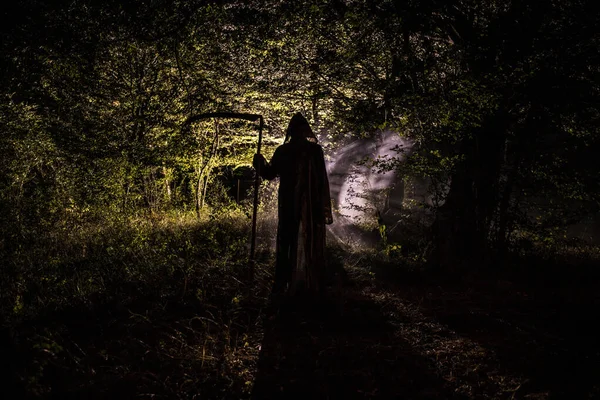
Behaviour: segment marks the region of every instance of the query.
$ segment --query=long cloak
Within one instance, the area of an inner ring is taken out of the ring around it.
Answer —
[[[269,163],[263,162],[259,169],[262,177],[269,180],[279,176],[280,180],[278,199],[278,226],[276,252],[276,267],[275,282],[281,284],[294,286],[295,281],[304,281],[308,290],[315,291],[323,289],[326,274],[325,253],[325,225],[332,223],[332,213],[328,178],[321,146],[305,139],[294,139],[278,147]]]

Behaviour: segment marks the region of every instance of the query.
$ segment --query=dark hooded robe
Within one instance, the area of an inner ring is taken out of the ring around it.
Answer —
[[[325,255],[325,224],[332,224],[332,215],[329,186],[323,151],[307,121],[301,114],[297,113],[291,119],[284,144],[278,147],[269,163],[260,155],[255,156],[254,164],[262,178],[271,180],[278,176],[280,180],[278,198],[278,224],[276,252],[275,291],[283,291],[289,286],[293,291],[297,285],[303,282],[310,291],[322,291],[326,274]]]

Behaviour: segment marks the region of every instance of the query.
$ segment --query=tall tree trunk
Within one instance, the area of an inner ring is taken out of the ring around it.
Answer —
[[[205,162],[201,167],[199,172],[196,189],[196,213],[199,218],[201,214],[201,210],[204,206],[204,202],[208,184],[209,176],[212,169],[212,163],[217,154],[219,145],[219,126],[217,121],[215,119],[215,132],[211,146],[210,153]]]
[[[508,229],[510,217],[509,214],[509,208],[514,186],[514,182],[517,174],[517,169],[520,163],[517,161],[508,175],[502,191],[498,209],[498,225],[496,231],[496,247],[498,255],[497,264],[502,264],[506,259],[508,251]]]
[[[172,199],[171,181],[170,181],[168,173],[168,169],[164,166],[163,165],[162,170],[164,177],[164,181],[166,197],[168,202],[170,203]]]
[[[197,180],[195,198],[195,209],[197,217],[200,218],[201,210],[201,200],[200,202],[202,190],[203,172],[203,168],[199,168],[198,178]]]
[[[208,174],[204,177],[203,187],[201,199],[201,208],[205,207],[204,206],[206,195],[208,185],[208,181],[209,179]]]
[[[539,131],[544,129],[544,116],[542,108],[537,104],[532,104],[525,119],[525,124],[515,136],[517,140],[513,145],[511,152],[515,154],[511,167],[507,175],[506,181],[503,186],[498,209],[498,224],[496,232],[496,247],[498,254],[498,263],[502,263],[505,260],[508,253],[509,245],[508,241],[510,234],[511,216],[509,212],[511,199],[512,199],[519,170],[527,170],[532,162],[534,155],[535,141]]]
[[[471,138],[465,138],[461,146],[461,152],[464,156],[464,162],[458,166],[451,178],[450,189],[445,202],[438,210],[433,228],[435,251],[431,261],[446,271],[459,272],[486,264],[488,253],[488,239],[492,220],[497,210],[499,198],[499,187],[498,183],[503,157],[504,142],[506,127],[504,112],[498,112],[485,123],[482,128],[476,130]]]

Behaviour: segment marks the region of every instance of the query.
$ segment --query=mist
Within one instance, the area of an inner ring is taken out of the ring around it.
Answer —
[[[329,232],[338,242],[355,245],[373,246],[380,238],[378,226],[385,225],[392,234],[412,204],[432,202],[428,189],[428,182],[423,179],[408,178],[392,168],[381,168],[382,165],[396,165],[405,161],[414,149],[414,142],[391,131],[383,131],[371,137],[353,140],[337,148],[326,160],[330,186],[330,191],[335,211],[334,222],[329,228]]]

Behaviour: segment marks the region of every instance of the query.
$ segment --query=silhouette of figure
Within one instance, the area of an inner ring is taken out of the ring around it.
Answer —
[[[324,290],[325,268],[325,225],[333,223],[329,186],[323,151],[306,118],[300,113],[296,113],[289,123],[284,144],[278,147],[269,164],[261,154],[255,154],[253,164],[263,178],[271,180],[278,176],[280,180],[278,199],[278,225],[276,251],[276,263],[274,293],[281,293],[289,289],[293,291],[304,284],[309,291],[316,292]]]

